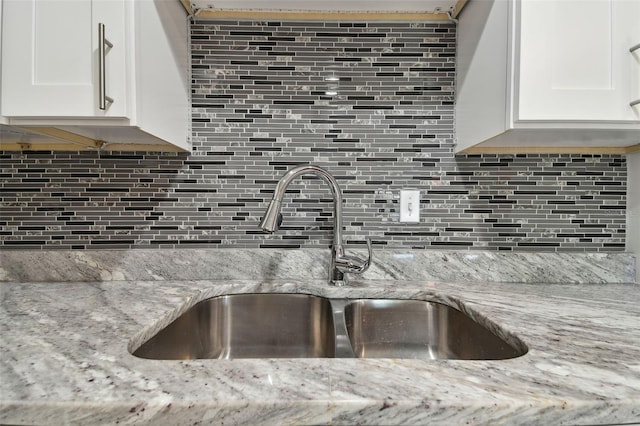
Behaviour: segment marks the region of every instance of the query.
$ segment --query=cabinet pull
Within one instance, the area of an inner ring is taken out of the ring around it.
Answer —
[[[633,53],[637,50],[640,49],[640,43],[639,43],[629,48],[629,52]],[[633,107],[640,104],[640,99],[637,99],[629,103],[630,107]]]
[[[99,109],[104,110],[106,109],[106,102],[113,103],[113,99],[106,95],[106,55],[107,51],[105,46],[112,48],[113,44],[105,38],[105,25],[102,23],[98,23],[98,40],[99,50],[98,55],[99,87]]]

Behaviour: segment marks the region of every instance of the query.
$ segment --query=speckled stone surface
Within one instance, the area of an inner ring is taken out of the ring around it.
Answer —
[[[192,280],[221,279],[287,279],[303,277],[323,279],[327,276],[329,249],[284,250],[270,249],[216,249],[144,250],[98,250],[90,251],[52,250],[46,251],[6,250],[0,251],[0,282],[37,282],[137,280]],[[374,265],[361,277],[365,279],[420,280],[467,282],[590,283],[627,283],[635,281],[635,257],[627,253],[544,253],[528,252],[518,253],[408,250],[374,250]],[[358,250],[359,256],[366,256],[365,252]]]
[[[427,280],[355,280],[350,287],[330,287],[321,279],[301,277],[297,280],[277,279],[218,280],[215,274],[208,280],[161,280],[82,282],[0,283],[0,424],[149,424],[160,425],[216,424],[437,424],[512,425],[551,424],[590,425],[640,422],[640,287],[636,284],[568,284],[446,283]],[[138,359],[129,352],[196,302],[215,295],[246,292],[291,292],[333,297],[364,297],[411,298],[437,301],[462,309],[479,322],[521,340],[530,350],[523,357],[498,361],[473,361],[390,359],[254,359],[163,361]]]

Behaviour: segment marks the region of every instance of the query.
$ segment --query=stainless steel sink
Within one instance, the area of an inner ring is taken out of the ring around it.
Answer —
[[[494,360],[514,358],[525,354],[527,349],[518,349],[456,309],[440,303],[414,300],[368,299],[359,299],[345,305],[345,322],[350,342],[356,356],[360,358],[406,358],[431,359]]]
[[[439,303],[415,300],[375,299],[332,299],[302,294],[282,294],[265,293],[227,295],[211,298],[196,304],[132,353],[139,358],[174,360],[211,358],[216,359],[251,358],[396,358],[494,360],[511,358],[523,355],[527,350],[525,344],[510,344],[499,336],[456,309]]]
[[[335,352],[334,345],[334,330],[332,310],[328,299],[309,295],[297,294],[240,294],[215,297],[201,302],[195,305],[154,336],[133,353],[137,357],[153,359],[195,359],[208,358],[219,359],[242,358],[270,358],[333,357]]]

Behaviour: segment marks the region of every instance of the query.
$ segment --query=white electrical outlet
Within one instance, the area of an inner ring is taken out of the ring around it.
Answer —
[[[419,222],[420,218],[420,190],[400,190],[400,222]]]

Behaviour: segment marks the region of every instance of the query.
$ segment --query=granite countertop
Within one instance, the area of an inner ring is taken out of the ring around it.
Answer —
[[[274,278],[182,280],[160,275],[152,280],[29,281],[17,278],[0,283],[0,334],[2,341],[0,363],[0,424],[112,424],[121,423],[190,424],[574,424],[590,425],[640,422],[640,286],[632,283],[570,284],[463,282],[450,283],[421,279],[381,279],[374,277],[353,282],[350,287],[330,287],[320,278],[296,279]],[[329,297],[377,297],[431,300],[462,306],[481,322],[494,322],[523,341],[530,350],[523,357],[497,361],[476,361],[389,359],[254,359],[165,361],[139,359],[130,354],[142,341],[196,302],[215,295],[245,292],[288,292],[314,294]],[[17,270],[5,257],[0,269],[6,278]]]

